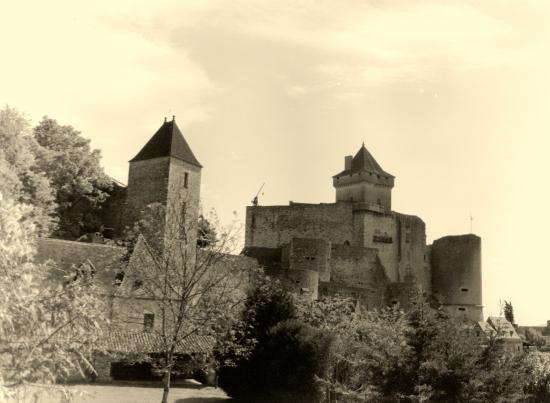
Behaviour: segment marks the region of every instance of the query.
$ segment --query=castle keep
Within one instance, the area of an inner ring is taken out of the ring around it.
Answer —
[[[419,217],[393,212],[391,206],[391,195],[395,177],[383,170],[363,144],[355,156],[346,156],[343,170],[332,177],[336,195],[336,203],[307,204],[290,202],[289,206],[248,206],[246,214],[245,254],[256,258],[273,275],[281,277],[293,289],[314,299],[324,295],[348,296],[360,301],[368,307],[376,307],[388,304],[407,306],[413,291],[418,290],[436,296],[451,314],[464,315],[476,321],[483,320],[481,286],[481,239],[473,234],[444,237],[427,246],[425,224]]]

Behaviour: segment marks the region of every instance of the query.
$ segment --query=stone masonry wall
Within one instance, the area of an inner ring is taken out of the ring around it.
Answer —
[[[352,241],[352,205],[347,203],[313,205],[309,204],[292,204],[288,206],[248,206],[246,216],[246,226],[245,247],[256,246],[275,248],[290,242],[293,237],[319,239],[323,239],[332,243],[341,244]]]
[[[331,280],[336,283],[359,288],[384,288],[388,281],[387,277],[381,264],[378,258],[376,249],[343,245],[333,245],[330,262]]]
[[[378,255],[383,266],[390,281],[400,281],[398,269],[399,258],[398,251],[398,244],[397,240],[398,236],[397,227],[394,215],[377,213],[366,210],[354,212],[355,231],[359,240],[362,240],[361,246],[370,248],[374,248],[378,250]]]
[[[143,212],[147,205],[154,203],[166,203],[168,192],[168,184],[170,169],[170,157],[164,157],[147,160],[130,162],[127,192],[127,197],[125,217],[125,225],[132,225],[139,217],[142,210]]]
[[[329,268],[329,264],[331,249],[330,243],[321,239],[315,239],[293,238],[290,244],[289,253],[289,268],[292,270],[308,270],[317,271],[319,274],[319,279],[322,281],[330,281],[331,273]]]
[[[399,262],[398,266],[399,276],[400,281],[416,283],[424,291],[429,293],[431,290],[431,274],[430,263],[427,252],[426,240],[425,223],[419,218],[415,216],[394,213],[397,225],[398,257]]]
[[[431,247],[432,291],[435,295],[439,296],[443,304],[449,308],[451,313],[464,314],[477,321],[483,320],[482,307],[481,247],[481,240],[477,235],[469,234],[468,235],[452,236],[443,237],[435,241]]]
[[[186,229],[186,243],[192,248],[191,255],[196,245],[197,229],[197,225],[199,214],[201,172],[200,168],[175,158],[171,158],[169,173],[167,204],[167,234],[179,237],[183,224]]]

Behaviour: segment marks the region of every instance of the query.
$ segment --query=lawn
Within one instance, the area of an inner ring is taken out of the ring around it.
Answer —
[[[71,401],[81,403],[160,403],[162,395],[162,390],[160,385],[142,384],[115,384],[102,385],[96,384],[87,384],[70,386],[69,389],[82,391],[82,395],[77,396]],[[220,389],[189,384],[189,385],[175,387],[170,389],[169,399],[169,403],[229,403],[227,395]],[[40,397],[37,403],[60,403],[64,402],[60,395],[51,395]],[[32,400],[16,400],[12,403],[28,402],[35,402]]]

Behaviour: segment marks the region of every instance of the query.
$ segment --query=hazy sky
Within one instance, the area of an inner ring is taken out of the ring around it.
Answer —
[[[385,170],[396,176],[392,209],[419,216],[426,222],[428,241],[450,234],[468,233],[472,213],[474,231],[483,238],[484,315],[499,313],[499,300],[511,300],[520,324],[543,324],[550,316],[548,244],[550,225],[550,195],[547,176],[550,172],[550,2],[546,0],[406,1],[179,1],[21,1],[3,2],[0,12],[0,104],[8,104],[28,114],[35,124],[45,114],[82,131],[103,154],[103,163],[109,175],[126,183],[128,162],[161,124],[164,117],[173,114],[203,167],[203,205],[216,208],[221,218],[227,221],[234,209],[244,221],[245,209],[263,181],[267,182],[260,204],[287,204],[289,200],[307,202],[330,202],[335,199],[330,177],[343,169],[344,155],[355,153],[363,141]]]

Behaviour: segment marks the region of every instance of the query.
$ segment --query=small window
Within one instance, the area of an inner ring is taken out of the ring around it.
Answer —
[[[392,300],[391,303],[393,305],[397,305],[398,303],[398,301],[396,300]]]
[[[143,321],[144,331],[150,331],[153,329],[154,325],[154,314],[150,313],[146,313],[145,312]]]
[[[466,308],[464,307],[459,307],[458,310],[461,311],[466,311]]]
[[[124,278],[124,271],[118,271],[115,276],[115,285],[120,285],[122,282]]]
[[[463,292],[467,292],[470,290],[467,288],[461,288],[461,291]]]
[[[142,287],[143,283],[142,280],[138,279],[136,279],[135,281],[134,279],[133,286],[133,290],[136,290]]]
[[[188,183],[189,175],[186,171],[184,174],[184,187],[187,188],[188,188]]]

